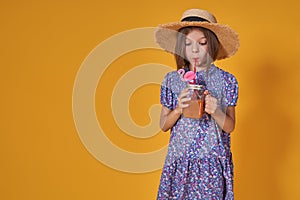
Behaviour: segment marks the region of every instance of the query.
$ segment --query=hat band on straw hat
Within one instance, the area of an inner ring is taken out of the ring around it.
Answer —
[[[186,22],[184,21],[189,22],[194,22],[192,21],[201,22],[209,22],[209,21],[203,18],[196,16],[189,16],[184,18],[180,21],[182,22]]]

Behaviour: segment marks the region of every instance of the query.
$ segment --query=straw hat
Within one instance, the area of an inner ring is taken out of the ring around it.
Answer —
[[[180,22],[175,22],[164,24],[159,25],[155,33],[155,39],[158,44],[164,49],[169,52],[174,54],[177,38],[178,30],[184,27],[194,26],[198,27],[202,27],[210,30],[215,33],[220,43],[219,51],[217,57],[218,60],[230,57],[236,53],[239,47],[239,43],[238,34],[227,25],[219,24],[216,19],[212,14],[205,10],[197,9],[191,9],[184,12]]]

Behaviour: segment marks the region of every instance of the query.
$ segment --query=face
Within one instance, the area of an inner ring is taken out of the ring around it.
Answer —
[[[191,32],[187,34],[185,43],[186,49],[186,58],[190,63],[190,68],[192,71],[196,63],[196,67],[199,68],[203,67],[202,64],[205,63],[205,60],[207,56],[208,49],[207,40],[203,32],[197,29],[192,29],[192,31]]]

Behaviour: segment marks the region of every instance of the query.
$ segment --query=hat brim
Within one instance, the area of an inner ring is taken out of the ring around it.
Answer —
[[[239,41],[238,34],[232,29],[227,25],[217,23],[201,22],[173,22],[171,23],[163,24],[158,26],[157,30],[155,32],[155,38],[156,42],[160,45],[160,47],[173,54],[175,54],[175,48],[177,40],[178,30],[184,27],[194,26],[197,27],[202,27],[210,30],[215,33],[220,43],[220,46],[216,60],[218,60],[230,57],[236,53],[239,47]]]

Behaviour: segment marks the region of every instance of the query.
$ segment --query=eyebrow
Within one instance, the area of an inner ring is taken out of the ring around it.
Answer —
[[[205,38],[206,40],[206,37],[204,36],[200,38],[199,39],[199,40]],[[192,40],[194,39],[186,38],[186,40]]]

